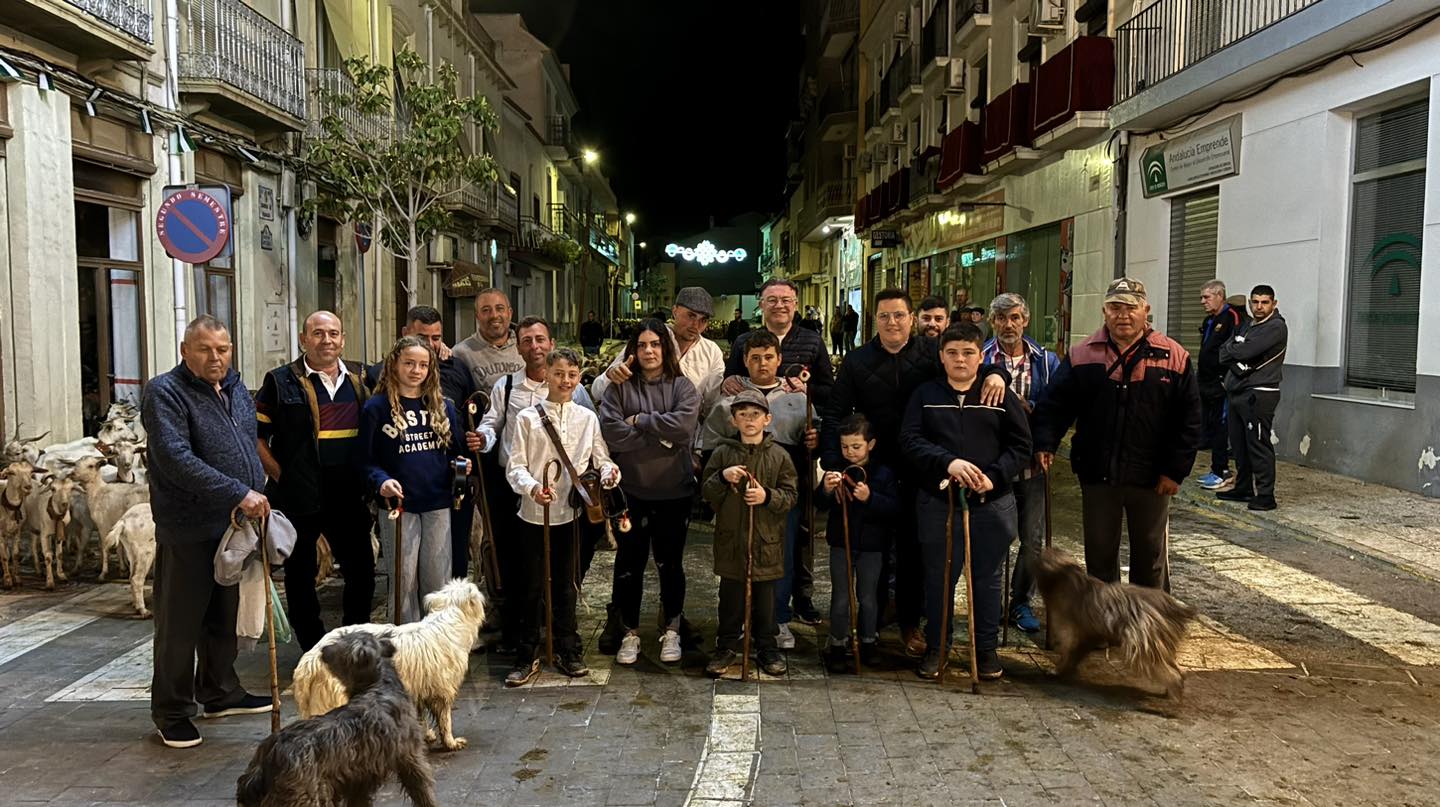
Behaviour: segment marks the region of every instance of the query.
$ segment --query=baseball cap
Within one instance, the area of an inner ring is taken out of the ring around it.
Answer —
[[[1144,305],[1147,301],[1147,295],[1144,282],[1126,277],[1121,277],[1111,282],[1108,286],[1104,299],[1104,303],[1115,302],[1136,306]]]
[[[708,317],[713,315],[713,298],[703,287],[689,286],[680,289],[675,299],[676,304]]]
[[[750,389],[746,389],[736,394],[730,402],[729,407],[732,414],[737,406],[745,405],[749,405],[757,407],[768,413],[770,410],[769,403],[765,396],[756,390]]]

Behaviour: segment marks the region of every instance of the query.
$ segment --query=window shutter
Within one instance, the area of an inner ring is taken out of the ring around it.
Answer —
[[[1414,393],[1417,355],[1425,178],[1427,101],[1422,100],[1362,118],[1357,122],[1355,163],[1353,180],[1346,340],[1346,383],[1352,386]]]
[[[1169,266],[1169,288],[1166,335],[1179,342],[1192,354],[1198,354],[1200,347],[1200,329],[1206,316],[1199,300],[1203,284],[1216,278],[1219,194],[1216,186],[1195,193],[1174,198],[1171,203],[1171,232]]]

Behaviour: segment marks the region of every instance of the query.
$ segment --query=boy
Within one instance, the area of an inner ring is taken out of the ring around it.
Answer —
[[[923,678],[938,678],[942,654],[950,649],[950,636],[940,636],[941,608],[953,609],[947,627],[953,631],[954,587],[964,568],[964,542],[959,503],[953,522],[953,557],[950,579],[943,582],[948,494],[939,487],[945,481],[961,487],[954,494],[967,496],[970,515],[976,646],[978,678],[995,679],[1004,675],[997,653],[1001,589],[1001,565],[1017,527],[1016,506],[1010,483],[1029,462],[1032,442],[1023,403],[1008,389],[1002,406],[984,406],[980,400],[981,385],[975,381],[985,338],[974,324],[964,323],[949,327],[940,337],[941,362],[946,377],[925,382],[911,395],[901,426],[900,443],[919,473],[916,512],[924,571],[927,651],[916,673]]]
[[[575,402],[574,393],[580,382],[580,359],[571,348],[553,349],[546,358],[546,381],[548,388],[545,399],[519,412],[508,449],[507,480],[520,499],[523,579],[507,578],[507,595],[521,597],[515,664],[505,681],[507,687],[527,684],[538,674],[540,663],[536,656],[542,615],[544,576],[542,535],[545,509],[549,505],[552,615],[557,670],[573,678],[586,675],[576,617],[575,552],[577,541],[572,523],[581,513],[569,503],[573,485],[562,461],[558,475],[552,468],[549,489],[542,486],[546,466],[561,455],[547,425],[553,429],[573,467],[580,473],[593,466],[599,473],[603,487],[612,488],[619,483],[620,471],[611,461],[594,412]]]
[[[817,494],[817,506],[830,509],[826,535],[830,550],[830,570],[832,581],[830,615],[830,642],[823,659],[831,672],[839,673],[851,670],[849,635],[849,574],[855,574],[861,661],[864,666],[873,666],[878,657],[878,587],[884,553],[889,545],[891,527],[900,511],[900,496],[897,477],[889,468],[870,461],[875,442],[871,425],[863,414],[855,413],[846,417],[839,425],[841,453],[844,461],[864,472],[851,471],[850,481],[845,481],[840,472],[826,471]],[[845,552],[844,516],[836,496],[842,484],[847,488],[850,555]]]
[[[807,462],[807,449],[813,452],[818,444],[818,430],[812,425],[808,432],[805,428],[806,400],[804,394],[794,392],[778,377],[783,359],[778,338],[767,330],[751,334],[745,345],[744,362],[749,376],[740,380],[746,388],[755,390],[766,396],[772,419],[769,431],[775,440],[787,453],[797,471],[799,489],[807,491],[812,473]],[[784,575],[776,584],[776,615],[778,623],[778,647],[783,650],[794,649],[795,639],[788,625],[793,617],[806,624],[819,624],[820,618],[812,603],[813,580],[810,571],[813,567],[813,548],[800,531],[804,511],[802,498],[787,516],[785,527]],[[702,448],[712,448],[722,438],[736,436],[735,427],[730,417],[729,399],[721,399],[711,410],[702,435]],[[796,563],[799,552],[805,555]]]
[[[753,507],[753,544],[748,547],[751,553],[751,625],[759,666],[768,676],[784,675],[788,668],[776,645],[775,581],[783,576],[785,518],[798,499],[796,470],[788,455],[765,431],[772,421],[769,402],[756,390],[742,390],[730,403],[731,416],[740,440],[724,439],[711,456],[703,475],[702,494],[715,510],[714,569],[719,578],[719,622],[716,653],[706,668],[709,675],[720,678],[736,661],[743,631],[747,541]]]

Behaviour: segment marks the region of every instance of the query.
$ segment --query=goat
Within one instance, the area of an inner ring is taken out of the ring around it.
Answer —
[[[71,519],[70,505],[72,496],[76,488],[75,480],[70,477],[47,474],[41,479],[42,487],[26,501],[26,519],[39,525],[32,542],[31,547],[37,575],[43,574],[46,579],[45,590],[54,590],[56,578],[63,582],[68,580],[63,568],[63,560],[56,551],[56,543],[64,541],[65,530]]]
[[[139,617],[146,618],[150,616],[144,600],[144,585],[156,555],[155,528],[151,505],[147,502],[137,504],[128,509],[109,532],[101,538],[101,549],[102,561],[107,555],[110,548],[118,545],[123,548],[122,554],[128,557],[130,566],[130,585],[133,603]]]
[[[149,501],[149,486],[131,483],[106,483],[101,474],[102,458],[85,457],[76,464],[72,477],[83,487],[87,500],[90,516],[99,535],[106,536],[125,513],[136,504]],[[89,530],[82,532],[76,552],[76,571],[80,568],[88,541]],[[102,548],[102,578],[105,571],[104,552]]]
[[[23,510],[26,500],[34,489],[33,466],[25,462],[14,462],[5,467],[3,473],[4,484],[0,492],[0,562],[3,566],[3,583],[6,589],[18,587],[20,577],[19,554],[20,537],[25,521]]]

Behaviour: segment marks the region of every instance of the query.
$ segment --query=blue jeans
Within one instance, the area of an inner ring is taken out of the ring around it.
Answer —
[[[878,551],[868,552],[852,550],[856,580],[856,596],[858,604],[858,631],[861,642],[872,642],[877,640],[878,602],[877,596],[883,553]],[[848,638],[849,628],[849,595],[846,553],[843,547],[831,546],[829,552],[832,585],[830,611],[830,636],[832,644],[845,642]]]
[[[790,510],[786,520],[786,530],[784,548],[784,562],[785,574],[775,581],[774,591],[775,595],[775,613],[778,625],[788,624],[793,616],[791,602],[795,584],[796,545],[799,538],[799,530],[804,508],[798,504]]]
[[[976,646],[980,650],[992,650],[997,648],[1001,609],[1002,563],[1016,531],[1016,506],[1014,496],[1007,491],[1003,496],[970,506],[970,542],[974,558],[972,569]],[[949,647],[950,637],[940,638],[941,608],[952,608],[947,625],[948,632],[953,634],[954,620],[953,607],[955,587],[963,572],[964,556],[963,515],[957,498],[953,526],[951,579],[944,581],[946,499],[923,493],[917,496],[917,515],[919,539],[924,566],[924,581],[927,622],[925,629],[927,644],[930,648]]]
[[[1045,479],[1043,475],[1038,474],[1030,479],[1017,480],[1012,488],[1018,513],[1020,549],[1011,578],[1010,606],[1028,605],[1035,594],[1035,584],[1032,568],[1037,563],[1044,544]]]

